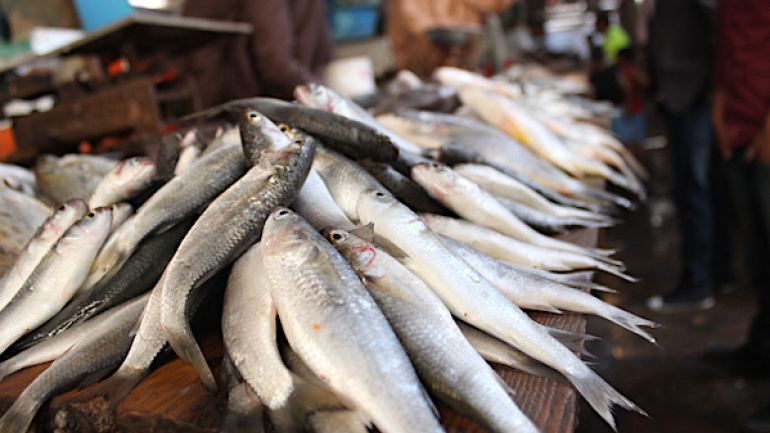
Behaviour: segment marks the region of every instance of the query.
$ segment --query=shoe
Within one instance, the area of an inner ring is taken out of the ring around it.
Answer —
[[[706,352],[703,356],[704,361],[728,371],[733,374],[743,376],[761,376],[770,374],[770,359],[763,355],[752,346],[748,344],[744,344],[736,349],[713,349]]]
[[[698,294],[694,294],[687,290],[679,289],[670,294],[661,296],[661,295],[654,296],[648,299],[646,304],[648,308],[656,312],[669,313],[704,310],[711,308],[715,303],[714,297],[710,294],[704,295]]]

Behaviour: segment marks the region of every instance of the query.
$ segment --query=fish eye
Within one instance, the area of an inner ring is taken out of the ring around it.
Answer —
[[[301,145],[304,141],[304,140],[300,138],[301,139],[296,139],[294,140],[294,144],[296,144]]]
[[[283,132],[289,131],[290,129],[290,127],[288,125],[284,124],[280,124],[279,127],[279,129]]]
[[[260,117],[257,112],[251,111],[246,115],[252,120],[256,120],[256,121],[260,120]]]
[[[386,194],[383,192],[379,190],[376,190],[371,193],[372,197],[378,198],[382,198],[386,197]]]
[[[275,219],[280,221],[280,220],[284,219],[290,215],[291,215],[292,212],[286,209],[283,209],[276,213],[275,218]]]
[[[335,230],[335,231],[330,232],[329,236],[329,240],[333,243],[337,243],[345,240],[347,237],[344,233]]]
[[[66,205],[62,204],[58,209],[60,211],[64,211],[66,209]]]
[[[92,210],[87,213],[85,217],[91,219],[89,218],[94,218],[96,215],[96,213]]]

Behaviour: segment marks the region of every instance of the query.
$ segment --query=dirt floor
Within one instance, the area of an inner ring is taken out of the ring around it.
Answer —
[[[702,356],[706,350],[716,347],[737,347],[743,343],[750,320],[755,310],[753,296],[740,272],[736,292],[718,295],[715,308],[695,313],[655,314],[643,305],[648,297],[672,290],[677,282],[679,263],[679,237],[674,206],[671,200],[671,172],[668,161],[669,149],[661,148],[640,150],[640,156],[651,170],[650,197],[635,210],[622,215],[624,223],[604,232],[600,245],[621,250],[617,256],[625,261],[630,273],[642,279],[639,283],[627,283],[613,277],[597,276],[598,280],[619,290],[617,294],[604,295],[606,300],[659,323],[663,326],[653,331],[659,347],[602,319],[589,318],[588,332],[602,337],[601,341],[588,343],[587,347],[597,358],[594,367],[604,378],[648,413],[649,417],[619,409],[615,410],[619,433],[729,433],[742,431],[739,422],[759,408],[770,404],[770,378],[749,378],[732,375],[704,361]],[[578,433],[609,433],[613,431],[582,401],[580,406]]]

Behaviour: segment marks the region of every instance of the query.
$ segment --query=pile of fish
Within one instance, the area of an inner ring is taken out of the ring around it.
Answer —
[[[622,145],[598,128],[538,109],[506,83],[447,67],[436,72],[441,84],[455,87],[471,116],[409,111],[374,118],[351,101],[320,85],[299,86],[294,92],[299,104],[267,98],[240,99],[198,114],[236,113],[237,126],[222,129],[210,143],[196,131],[163,137],[156,161],[145,158],[106,161],[101,172],[77,181],[44,181],[59,171],[41,167],[36,178],[15,167],[0,166],[0,198],[31,214],[24,201],[43,191],[42,181],[58,190],[46,196],[58,209],[51,211],[44,203],[20,236],[29,239],[0,281],[0,378],[40,362],[54,362],[29,385],[0,420],[1,432],[25,432],[42,403],[56,394],[108,378],[77,398],[84,401],[103,395],[114,409],[148,373],[155,358],[167,346],[196,369],[203,385],[214,393],[219,385],[191,332],[191,316],[208,313],[209,296],[224,296],[221,324],[225,353],[221,382],[229,396],[223,431],[263,431],[264,410],[277,431],[363,432],[372,426],[384,432],[443,432],[431,399],[441,400],[492,432],[538,432],[538,428],[516,407],[508,388],[486,361],[506,364],[532,374],[566,379],[613,428],[613,405],[644,413],[579,359],[581,335],[534,323],[522,309],[552,312],[571,311],[599,315],[655,343],[643,328],[657,325],[591,296],[590,290],[612,290],[590,281],[591,269],[633,280],[607,249],[581,247],[549,235],[579,228],[607,227],[617,222],[612,213],[617,206],[631,207],[633,201],[583,181],[597,175],[642,198],[644,170]],[[227,279],[224,294],[216,292],[221,279]]]

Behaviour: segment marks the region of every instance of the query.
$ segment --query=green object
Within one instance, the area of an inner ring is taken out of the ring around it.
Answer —
[[[610,25],[607,29],[605,37],[606,38],[603,47],[605,59],[609,62],[615,62],[618,52],[623,49],[628,47],[630,44],[630,38],[627,32],[619,25]]]

